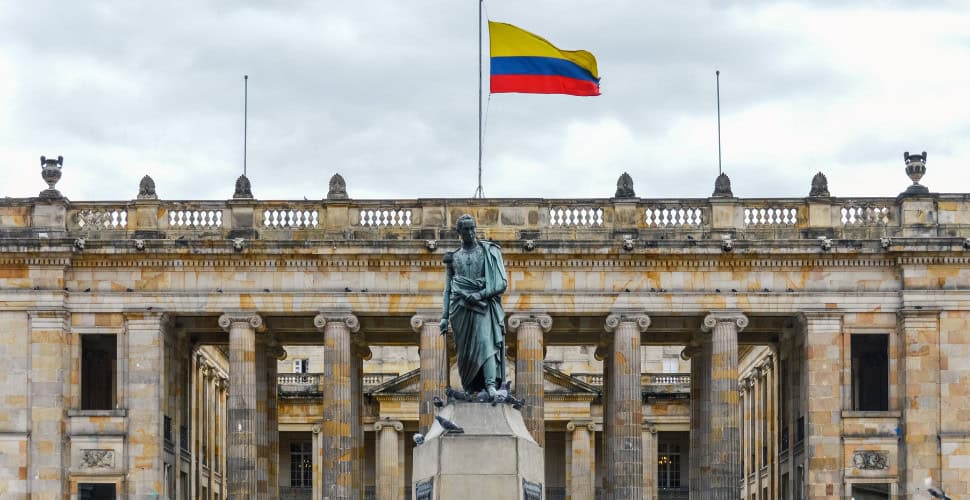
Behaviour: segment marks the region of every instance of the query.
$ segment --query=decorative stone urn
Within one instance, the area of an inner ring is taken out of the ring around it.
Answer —
[[[61,170],[63,165],[63,157],[59,155],[56,159],[50,159],[41,155],[40,159],[42,170],[42,178],[49,185],[48,189],[40,192],[39,197],[47,199],[58,199],[63,198],[62,194],[54,187],[60,179],[62,174]]]

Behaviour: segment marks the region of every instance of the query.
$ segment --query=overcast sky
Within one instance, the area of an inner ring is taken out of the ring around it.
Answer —
[[[237,1],[118,1],[10,0],[0,4],[0,196],[33,197],[46,186],[40,178],[39,155],[66,157],[59,189],[72,200],[133,199],[141,176],[151,174],[162,199],[227,199],[242,168],[243,74],[249,74],[249,177],[259,199],[324,198],[331,174],[342,173],[354,198],[466,197],[475,191],[477,156],[477,4],[475,0]],[[894,196],[907,187],[902,152],[929,151],[925,183],[933,192],[970,192],[970,1],[898,1],[617,0],[487,0],[486,16],[535,32],[564,49],[587,49],[599,59],[602,97],[497,94],[488,99],[483,189],[488,197],[609,197],[621,172],[630,172],[640,197],[705,197],[711,194],[717,159],[714,70],[721,69],[723,165],[738,196],[805,197],[815,171],[825,172],[833,196]]]

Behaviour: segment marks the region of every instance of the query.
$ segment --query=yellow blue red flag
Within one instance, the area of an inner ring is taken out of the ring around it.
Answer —
[[[599,81],[596,58],[586,50],[562,51],[545,39],[511,24],[489,21],[491,68],[490,86],[492,93],[521,93],[564,94],[582,96],[600,96]]]

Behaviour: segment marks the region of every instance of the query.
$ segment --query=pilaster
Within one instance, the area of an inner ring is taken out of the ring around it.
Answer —
[[[802,314],[805,326],[804,339],[804,375],[806,387],[805,408],[806,417],[805,430],[806,469],[804,481],[806,498],[837,498],[842,496],[843,473],[842,458],[843,454],[841,413],[842,409],[841,391],[842,387],[842,313],[838,311],[807,311]]]
[[[898,322],[905,349],[903,357],[902,378],[904,385],[903,426],[905,433],[902,445],[900,470],[903,475],[903,491],[907,498],[915,498],[924,487],[924,478],[932,478],[935,485],[941,480],[941,470],[939,440],[941,415],[940,381],[940,311],[904,309],[898,314]]]
[[[543,375],[544,347],[543,334],[549,332],[552,326],[552,319],[549,315],[541,313],[515,313],[510,316],[508,322],[509,331],[516,334],[516,382],[515,392],[518,397],[524,399],[525,403],[520,411],[527,428],[540,447],[545,447],[544,408],[544,386]]]
[[[748,325],[748,318],[737,311],[719,311],[708,314],[703,321],[703,330],[711,333],[710,380],[707,392],[710,412],[708,427],[709,467],[709,480],[703,483],[706,491],[700,496],[717,500],[736,500],[741,479],[741,465],[739,461],[740,444],[738,378],[738,332]]]
[[[327,382],[324,387],[322,438],[322,495],[325,500],[353,500],[354,487],[353,466],[355,449],[354,444],[354,431],[352,424],[355,403],[351,383],[352,375],[351,334],[359,331],[359,320],[348,311],[326,311],[317,315],[314,320],[314,325],[324,334],[325,354],[324,376]]]
[[[420,345],[419,349],[420,361],[419,429],[420,433],[426,433],[432,424],[436,413],[432,400],[436,396],[444,401],[449,374],[448,357],[445,335],[441,335],[439,323],[441,318],[441,310],[433,311],[420,311],[412,317],[410,323],[413,330],[420,335]]]
[[[65,446],[64,425],[68,385],[65,377],[70,338],[69,332],[70,314],[64,309],[29,311],[29,409],[27,462],[26,479],[29,498],[44,499],[62,498],[67,485],[66,469],[67,451]],[[150,457],[155,468],[138,475],[139,483],[155,478],[152,473],[161,470],[161,426],[159,422],[158,433],[152,436],[157,452]],[[159,398],[153,402],[159,408],[161,402]],[[155,352],[156,359],[160,358],[161,352]]]
[[[604,456],[609,473],[608,496],[615,499],[642,498],[643,488],[642,408],[640,374],[640,335],[650,326],[650,318],[646,313],[632,311],[615,313],[607,316],[604,329],[613,336],[611,345],[608,376],[609,384],[607,395],[611,412],[604,414],[604,420],[609,419],[612,429],[606,440]]]
[[[402,441],[403,423],[395,421],[379,421],[374,423],[374,429],[377,435],[376,480],[377,500],[404,500],[404,470],[403,463],[399,462],[399,448]]]
[[[219,326],[229,332],[230,381],[229,386],[227,475],[228,479],[228,498],[241,500],[257,498],[258,486],[257,482],[258,444],[256,433],[265,429],[257,429],[257,403],[258,399],[256,373],[256,330],[263,327],[263,320],[258,314],[250,312],[234,312],[223,314],[218,321]]]
[[[164,490],[164,425],[163,416],[165,412],[165,344],[168,340],[166,333],[169,327],[168,317],[160,313],[138,313],[126,313],[125,318],[128,341],[128,378],[127,382],[128,406],[128,440],[127,447],[129,475],[127,485],[127,493],[135,499]]]

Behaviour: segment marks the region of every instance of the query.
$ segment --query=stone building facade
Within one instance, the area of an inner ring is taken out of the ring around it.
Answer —
[[[742,199],[734,196],[726,175],[718,179],[712,197],[674,200],[634,198],[631,181],[611,199],[475,199],[355,200],[338,194],[321,201],[256,200],[245,177],[227,201],[165,201],[146,178],[136,199],[110,202],[71,202],[54,189],[64,161],[42,160],[47,189],[32,199],[0,199],[0,357],[9,368],[0,373],[0,492],[3,498],[381,498],[409,498],[411,437],[429,425],[436,408],[428,402],[454,379],[451,347],[438,330],[444,253],[457,245],[453,222],[464,212],[476,217],[481,236],[501,243],[509,275],[507,346],[527,428],[545,449],[547,498],[746,498],[925,498],[928,482],[956,498],[970,494],[970,195],[933,193],[918,184],[926,155],[907,155],[907,172],[915,182],[902,195],[885,198],[833,198],[818,175],[807,198]]]

